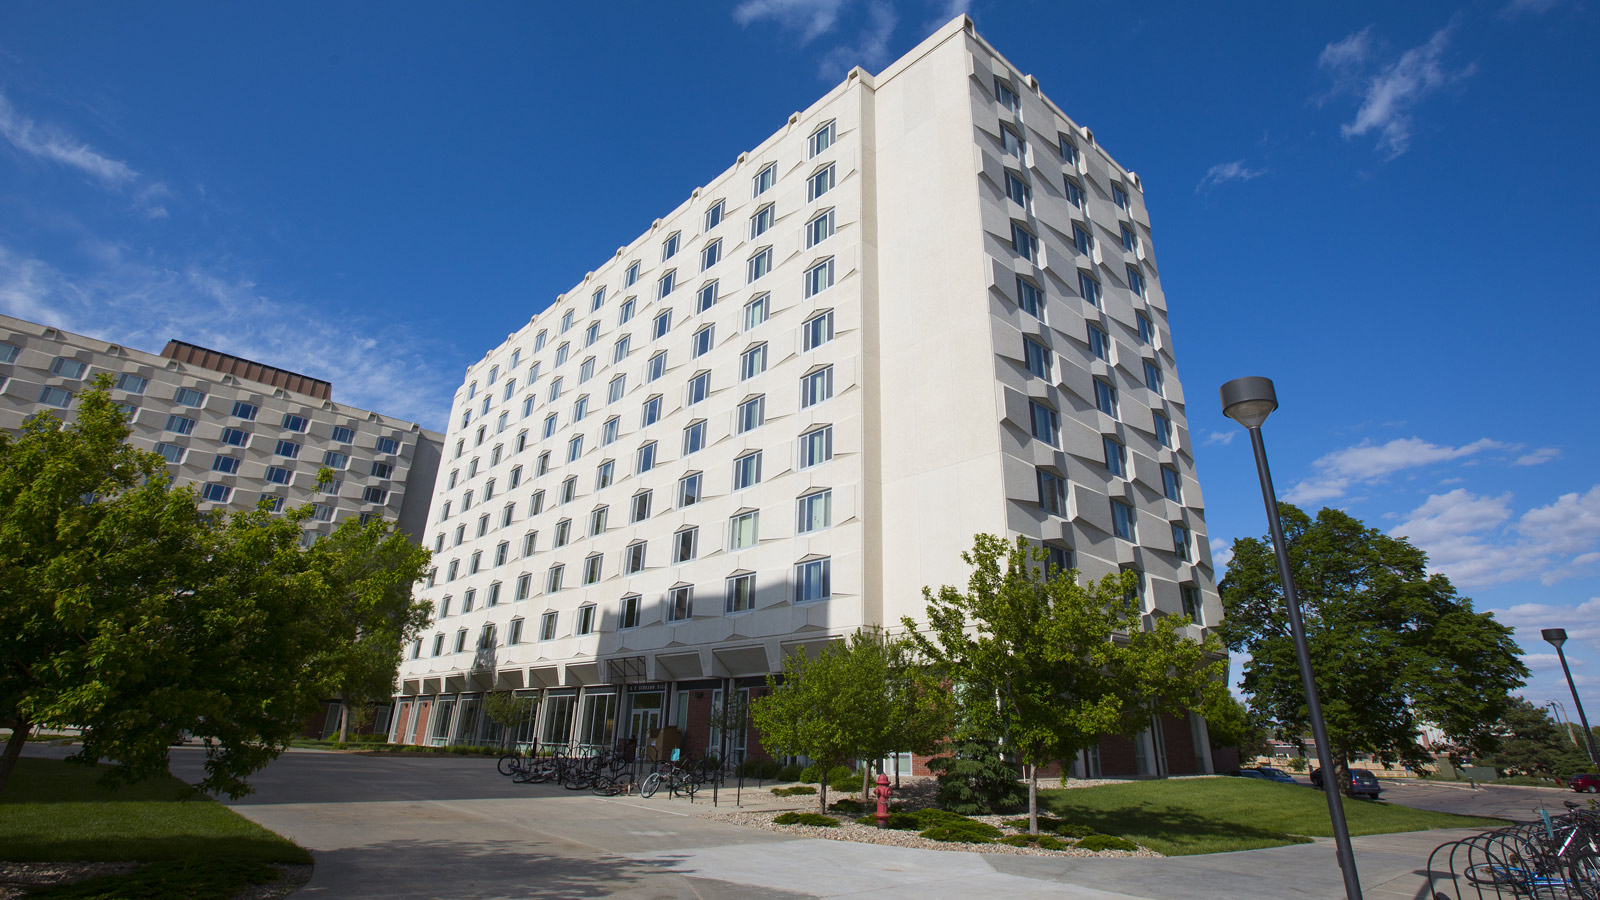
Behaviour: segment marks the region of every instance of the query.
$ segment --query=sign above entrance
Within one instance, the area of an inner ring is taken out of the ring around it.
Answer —
[[[628,693],[662,692],[667,688],[665,682],[645,682],[641,683],[630,684],[626,686]]]

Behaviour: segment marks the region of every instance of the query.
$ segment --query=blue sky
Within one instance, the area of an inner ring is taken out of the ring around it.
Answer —
[[[960,11],[1144,182],[1215,549],[1265,529],[1247,442],[1216,408],[1216,386],[1244,373],[1273,376],[1283,405],[1266,428],[1280,494],[1305,506],[1339,505],[1377,528],[1411,536],[1466,593],[1529,635],[1530,699],[1570,702],[1538,627],[1562,625],[1591,710],[1600,711],[1600,477],[1588,464],[1597,432],[1592,335],[1596,331],[1600,120],[1600,12],[1592,0],[1340,4],[1290,12],[1281,3],[1105,4],[900,0],[748,0],[726,4],[222,4],[9,3],[0,14],[0,311],[155,350],[173,336],[331,379],[337,398],[439,426],[463,368],[843,77],[853,63],[876,71]]]

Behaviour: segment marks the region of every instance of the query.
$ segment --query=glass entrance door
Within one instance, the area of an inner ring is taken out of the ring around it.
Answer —
[[[653,693],[640,693],[631,695],[631,709],[628,724],[627,736],[635,750],[637,758],[655,760],[655,743],[662,726],[662,708],[665,694],[658,692]]]

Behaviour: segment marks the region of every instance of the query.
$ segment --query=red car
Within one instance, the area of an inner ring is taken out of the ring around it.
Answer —
[[[1570,778],[1568,784],[1576,792],[1600,793],[1600,775],[1590,774],[1579,774]]]

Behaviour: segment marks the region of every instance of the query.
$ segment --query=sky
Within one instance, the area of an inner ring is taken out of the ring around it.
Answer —
[[[1525,696],[1572,705],[1542,627],[1566,627],[1572,669],[1592,713],[1600,717],[1600,478],[1589,466],[1598,429],[1590,335],[1600,326],[1595,248],[1600,245],[1600,6],[1593,0],[1309,4],[1002,2],[998,0],[742,0],[721,4],[94,3],[53,0],[0,6],[0,311],[157,352],[172,336],[333,381],[336,399],[441,428],[464,369],[626,244],[860,65],[874,73],[960,12],[1143,182],[1219,575],[1232,539],[1266,532],[1248,437],[1219,413],[1217,386],[1241,374],[1273,377],[1281,404],[1264,429],[1279,495],[1310,510],[1332,505],[1427,550],[1434,568],[1517,632],[1532,673]]]

